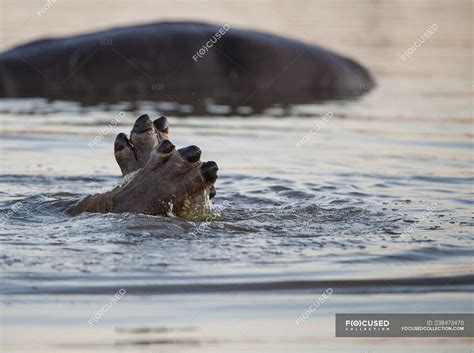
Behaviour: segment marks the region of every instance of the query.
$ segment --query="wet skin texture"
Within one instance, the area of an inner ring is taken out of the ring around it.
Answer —
[[[213,198],[216,192],[214,186],[217,176],[218,167],[216,163],[211,161],[204,163],[200,161],[201,151],[197,146],[190,146],[177,150],[168,138],[169,126],[167,118],[163,116],[153,122],[147,114],[138,117],[130,134],[130,140],[125,134],[121,133],[116,137],[114,148],[115,157],[124,177],[124,182],[113,190],[107,193],[88,196],[67,210],[74,215],[83,212],[106,212],[121,213],[125,212],[155,215],[167,215],[171,213],[181,217],[198,217],[204,214],[210,206],[209,200]]]
[[[227,32],[220,26],[195,22],[163,22],[151,24],[119,28],[83,35],[36,41],[0,53],[0,97],[43,97],[51,99],[73,100],[88,104],[107,102],[148,100],[174,102],[190,105],[194,115],[207,112],[207,103],[228,105],[234,111],[241,106],[251,107],[254,114],[274,104],[287,105],[330,99],[344,99],[359,96],[369,91],[374,85],[374,81],[368,70],[353,60],[320,47],[292,39],[267,33],[230,27]],[[196,56],[206,43],[210,46],[202,55]]]

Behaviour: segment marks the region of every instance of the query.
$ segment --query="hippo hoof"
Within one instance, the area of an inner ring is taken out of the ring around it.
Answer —
[[[201,216],[210,206],[209,200],[215,196],[216,192],[214,185],[217,178],[218,168],[216,162],[200,162],[201,150],[196,146],[190,146],[177,150],[168,138],[169,124],[166,117],[161,117],[153,122],[147,114],[138,117],[130,134],[130,140],[123,132],[117,136],[114,147],[114,155],[123,175],[127,176],[123,185],[114,194],[111,211],[119,213],[124,212],[142,213],[156,215],[165,215],[171,212],[175,215],[185,217]]]

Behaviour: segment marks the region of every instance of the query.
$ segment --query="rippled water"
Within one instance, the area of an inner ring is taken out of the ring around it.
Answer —
[[[205,351],[246,351],[249,347],[281,351],[320,351],[356,352],[381,347],[381,341],[335,341],[332,329],[334,313],[348,311],[371,312],[472,312],[473,204],[472,38],[469,34],[469,1],[451,7],[442,2],[416,2],[364,1],[349,9],[320,1],[306,4],[308,15],[320,9],[324,15],[316,28],[299,7],[285,7],[285,14],[254,27],[273,30],[316,41],[355,57],[374,71],[378,84],[375,91],[361,100],[297,107],[287,115],[277,111],[257,117],[171,117],[170,139],[179,147],[194,144],[201,146],[204,160],[215,160],[220,167],[215,206],[219,215],[202,223],[167,217],[126,214],[98,214],[66,215],[64,208],[87,194],[108,191],[121,180],[112,153],[115,134],[128,131],[141,111],[159,117],[160,111],[146,102],[135,112],[127,111],[119,125],[91,150],[88,145],[125,106],[83,108],[67,102],[48,103],[40,100],[0,100],[1,142],[0,211],[3,225],[0,230],[1,295],[6,347],[18,352],[40,347],[68,351],[151,351],[157,347],[179,352],[182,347]],[[466,352],[470,341],[414,340],[403,344],[419,351]],[[93,331],[88,328],[87,320],[121,287],[128,293]],[[330,286],[335,293],[303,327],[296,327],[294,321],[316,297]],[[405,63],[398,58],[433,22],[440,26],[436,34]],[[214,20],[221,15],[219,6],[204,5],[197,16]],[[31,346],[21,346],[25,329],[35,333]],[[175,4],[168,7],[171,13],[189,5]],[[58,5],[50,10],[51,16],[67,9]],[[255,4],[254,18],[267,7]],[[59,24],[52,22],[51,33],[60,32]],[[26,32],[18,30],[11,38],[23,38]],[[255,18],[235,22],[245,26]],[[321,118],[330,112],[332,117],[326,121]],[[31,23],[40,32],[43,27]]]
[[[7,272],[5,292],[65,291],[72,285],[85,289],[76,277],[88,273],[99,276],[116,272],[114,279],[124,276],[120,284],[133,284],[147,280],[154,285],[164,278],[182,284],[204,278],[217,282],[230,280],[244,283],[277,279],[291,283],[290,279],[375,279],[386,278],[462,276],[471,274],[469,266],[464,266],[472,254],[472,203],[471,144],[465,120],[451,119],[449,129],[443,128],[439,121],[423,121],[424,130],[417,128],[422,122],[415,120],[398,121],[388,118],[380,121],[343,117],[337,110],[333,118],[305,143],[296,145],[321,118],[262,118],[256,119],[226,118],[172,119],[171,139],[178,146],[195,143],[201,146],[205,159],[217,160],[221,169],[215,204],[219,214],[203,222],[194,222],[183,219],[142,215],[83,214],[73,217],[63,213],[66,206],[88,194],[107,191],[120,181],[112,154],[113,132],[92,150],[87,145],[93,137],[87,133],[99,128],[112,113],[100,112],[59,112],[41,116],[3,115],[8,135],[3,137],[4,173],[0,179],[2,186],[2,213],[6,214],[20,202],[21,207],[6,221],[1,238],[4,250],[0,261]],[[135,113],[129,113],[115,133],[128,129]],[[37,283],[32,273],[41,274]],[[25,127],[31,130],[26,135],[21,130]],[[161,288],[150,286],[151,293]]]
[[[272,349],[295,350],[294,339],[309,350],[317,344],[313,330],[328,326],[334,312],[348,311],[347,303],[356,303],[357,311],[412,312],[416,308],[426,311],[463,311],[472,305],[473,211],[472,137],[470,119],[451,117],[448,124],[435,118],[401,119],[389,116],[376,119],[348,115],[349,110],[375,99],[367,97],[367,101],[312,107],[317,110],[334,112],[333,118],[300,147],[295,146],[321,118],[287,117],[232,118],[222,117],[180,119],[171,117],[170,139],[178,146],[197,143],[203,150],[203,160],[216,160],[220,167],[215,203],[219,215],[202,223],[176,218],[126,214],[84,214],[72,217],[63,211],[69,204],[88,194],[107,191],[119,183],[119,171],[112,154],[114,134],[129,129],[138,113],[128,113],[118,128],[92,149],[87,145],[113,116],[113,112],[70,110],[37,115],[3,113],[4,134],[2,138],[1,214],[17,209],[0,230],[3,299],[7,304],[4,320],[10,323],[8,341],[21,336],[25,318],[35,335],[63,349],[73,342],[78,350],[106,351],[97,340],[98,331],[87,331],[87,321],[109,296],[124,287],[127,291],[126,299],[100,324],[116,328],[101,339],[135,351],[157,346],[173,350],[185,345],[208,352],[219,347],[214,341],[223,341],[229,351],[240,351],[239,345],[254,348],[254,340],[267,339]],[[331,287],[337,295],[304,329],[294,327],[294,321],[316,296]],[[49,311],[65,307],[66,314],[53,314],[47,327],[64,323],[75,330],[60,329],[67,342],[62,344],[41,329],[38,317],[50,317]],[[241,318],[236,321],[247,329],[230,333],[213,325],[223,316]],[[80,345],[75,337],[81,332],[92,341],[89,346]],[[136,314],[144,303],[155,315]],[[144,330],[152,334],[129,334],[127,328]],[[435,349],[429,343],[417,342],[429,352]],[[174,332],[171,342],[159,332]],[[223,294],[239,295],[239,303]],[[354,296],[370,293],[371,297],[361,300]],[[457,341],[461,351],[467,342]],[[321,340],[332,336],[330,329]],[[249,309],[254,315],[242,317]],[[192,331],[181,330],[191,324]]]

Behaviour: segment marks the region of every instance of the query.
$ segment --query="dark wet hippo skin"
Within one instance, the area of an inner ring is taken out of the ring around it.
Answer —
[[[51,99],[73,100],[88,104],[108,102],[150,100],[171,102],[191,105],[193,115],[204,112],[208,103],[227,105],[231,107],[250,106],[256,113],[273,104],[288,105],[331,99],[343,99],[363,95],[375,85],[369,72],[355,61],[325,49],[296,40],[261,32],[203,23],[181,22],[162,22],[158,23],[111,29],[95,33],[62,38],[41,40],[22,45],[0,54],[0,97],[43,97]],[[203,55],[196,55],[205,44],[211,45]]]
[[[196,146],[190,146],[177,150],[168,138],[169,127],[167,117],[161,117],[153,122],[146,113],[137,119],[130,135],[130,140],[123,132],[117,136],[114,147],[115,158],[125,178],[122,184],[109,192],[89,196],[70,207],[68,211],[73,214],[84,212],[140,213],[154,215],[174,215],[193,218],[202,216],[209,210],[210,204],[209,200],[215,196],[216,192],[214,186],[217,176],[218,167],[215,162],[200,162],[201,150]]]

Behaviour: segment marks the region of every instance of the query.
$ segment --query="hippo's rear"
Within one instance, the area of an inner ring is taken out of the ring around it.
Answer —
[[[74,100],[89,104],[107,102],[149,100],[156,101],[168,101],[193,106],[196,114],[208,103],[228,105],[232,107],[251,106],[256,113],[273,104],[297,104],[329,99],[343,99],[362,95],[375,85],[368,71],[356,62],[327,50],[295,40],[261,32],[232,28],[227,25],[221,27],[203,23],[177,22],[164,22],[153,24],[120,28],[89,34],[64,38],[41,40],[17,47],[0,54],[0,97],[42,97],[50,99]]]

